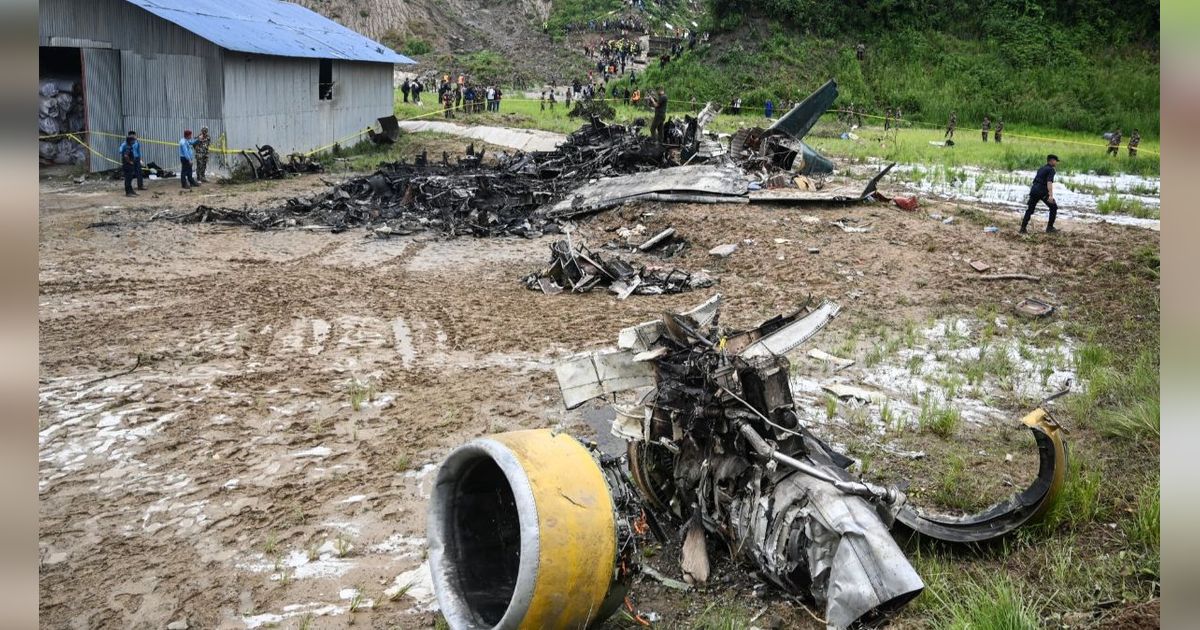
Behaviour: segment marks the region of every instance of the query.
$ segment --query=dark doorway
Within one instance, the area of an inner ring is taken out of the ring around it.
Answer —
[[[87,162],[88,151],[79,142],[86,139],[85,131],[87,126],[85,96],[82,78],[82,62],[80,49],[69,47],[39,47],[38,117],[39,129],[39,162],[42,166],[83,164]]]

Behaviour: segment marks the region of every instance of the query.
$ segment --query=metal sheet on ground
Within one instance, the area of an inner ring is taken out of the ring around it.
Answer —
[[[604,209],[641,195],[672,192],[698,193],[719,196],[740,197],[748,192],[748,182],[740,169],[730,166],[693,165],[669,168],[618,177],[601,179],[581,187],[567,198],[554,205],[547,215],[552,218],[570,217]]]

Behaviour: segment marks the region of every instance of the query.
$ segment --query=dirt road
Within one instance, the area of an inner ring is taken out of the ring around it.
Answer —
[[[1108,260],[1131,260],[1139,247],[1157,247],[1157,232],[1063,221],[1064,235],[1020,240],[1011,214],[995,217],[942,204],[922,210],[959,217],[951,224],[880,204],[843,209],[644,205],[624,208],[581,224],[577,235],[596,247],[616,238],[616,227],[677,228],[693,245],[668,265],[709,270],[720,282],[713,290],[675,296],[543,295],[527,290],[518,280],[544,263],[551,238],[438,241],[434,235],[378,240],[357,229],[339,234],[304,231],[256,232],[246,229],[148,220],[167,209],[189,210],[199,203],[240,206],[321,188],[318,177],[272,185],[209,186],[183,196],[168,182],[151,184],[161,193],[126,200],[114,184],[42,184],[40,252],[40,613],[46,628],[159,628],[184,619],[194,628],[341,627],[354,620],[371,627],[431,627],[435,617],[424,558],[424,509],[435,464],[451,448],[472,437],[504,430],[560,425],[580,435],[592,434],[581,412],[564,412],[551,371],[556,358],[613,344],[619,328],[698,303],[716,290],[727,297],[723,324],[752,325],[809,297],[838,299],[846,311],[828,330],[829,346],[869,322],[921,321],[993,306],[1009,313],[1013,300],[1038,295],[1071,313],[1096,299],[1094,268]],[[644,599],[667,623],[687,625],[699,615],[694,599],[646,587]],[[1040,284],[980,283],[967,260],[986,260],[996,270],[1044,275]],[[815,625],[807,615],[783,602],[771,609],[792,625]],[[740,243],[733,257],[714,261],[706,252],[721,243]],[[872,229],[846,233],[831,221]],[[984,233],[981,223],[1000,225],[1002,234]]]

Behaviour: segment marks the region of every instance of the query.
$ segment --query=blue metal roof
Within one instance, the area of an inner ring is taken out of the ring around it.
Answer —
[[[126,0],[148,11],[228,50],[268,55],[409,64],[416,62],[362,35],[299,5],[273,0]]]

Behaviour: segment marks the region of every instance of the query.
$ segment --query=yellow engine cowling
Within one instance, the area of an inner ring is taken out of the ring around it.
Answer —
[[[439,469],[428,516],[429,565],[441,610],[451,628],[528,629],[586,628],[597,624],[616,611],[628,587],[617,579],[617,527],[612,499],[603,471],[587,449],[572,437],[547,430],[526,430],[479,438],[453,451]]]

